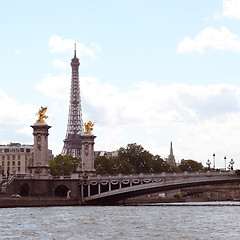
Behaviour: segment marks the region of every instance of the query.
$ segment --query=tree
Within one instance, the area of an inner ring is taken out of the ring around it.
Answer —
[[[124,160],[120,160],[119,158],[107,158],[104,156],[99,156],[95,158],[95,163],[94,163],[96,171],[97,174],[101,175],[105,175],[109,174],[113,175],[118,174],[130,174],[132,169],[134,168],[131,164]]]
[[[78,165],[81,161],[81,159],[76,157],[73,157],[69,155],[64,155],[58,154],[54,159],[49,161],[50,168],[50,172],[52,176],[69,175],[71,174],[69,173],[75,172]]]
[[[153,158],[153,155],[144,149],[141,145],[138,145],[135,143],[131,144],[128,144],[126,148],[122,147],[118,150],[118,157],[120,161],[125,161],[132,165],[134,169],[135,173],[145,173],[150,171],[151,167],[151,162]]]
[[[96,171],[97,174],[102,175],[112,174],[112,168],[113,164],[112,162],[112,158],[107,158],[104,156],[99,156],[95,158],[94,164]]]
[[[178,170],[178,168],[172,166],[161,158],[159,155],[158,155],[154,156],[154,157],[152,161],[152,168],[154,173],[169,172],[177,172]]]
[[[186,160],[182,159],[181,162],[181,164],[179,166],[180,171],[184,172],[185,171],[198,171],[203,170],[203,166],[202,163],[196,162],[198,161],[190,160]]]

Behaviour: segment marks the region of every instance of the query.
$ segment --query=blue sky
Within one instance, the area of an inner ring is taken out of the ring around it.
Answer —
[[[240,27],[240,0],[203,0],[199,1],[183,0],[168,0],[94,1],[71,0],[67,1],[26,1],[0,1],[0,31],[1,35],[0,68],[0,101],[1,105],[0,120],[0,144],[7,144],[11,142],[32,143],[33,139],[31,126],[36,120],[36,114],[40,106],[48,106],[48,124],[52,126],[49,138],[49,146],[56,155],[61,152],[66,132],[70,89],[71,73],[70,61],[73,56],[74,43],[77,42],[77,55],[80,60],[80,86],[84,123],[89,120],[98,121],[93,133],[97,136],[94,149],[112,151],[128,144],[136,142],[152,153],[166,158],[169,153],[170,141],[173,141],[174,153],[177,160],[186,159],[194,159],[205,164],[208,159],[212,160],[212,154],[216,153],[216,167],[224,167],[224,156],[235,161],[235,167],[240,167],[239,133],[240,129]]]

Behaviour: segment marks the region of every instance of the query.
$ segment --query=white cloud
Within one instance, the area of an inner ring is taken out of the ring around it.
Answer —
[[[30,121],[28,120],[34,120],[34,116],[37,109],[35,105],[29,104],[23,105],[19,105],[18,102],[13,99],[9,98],[0,88],[0,103],[1,107],[0,116],[0,124],[27,124],[25,123]]]
[[[65,69],[69,68],[69,64],[65,62],[58,60],[54,60],[53,63],[54,67],[58,68]]]
[[[179,54],[190,53],[194,52],[195,51],[199,53],[204,53],[205,49],[209,48],[215,50],[229,50],[237,52],[240,52],[240,37],[237,35],[232,33],[225,27],[221,27],[220,30],[215,29],[211,27],[206,27],[202,32],[198,34],[192,39],[188,37],[185,37],[183,41],[179,44],[177,51]]]
[[[215,19],[218,19],[224,17],[236,19],[240,19],[240,1],[238,0],[224,0],[222,1],[223,5],[223,11],[221,12],[217,12],[215,15]]]
[[[52,35],[49,41],[49,46],[51,53],[61,53],[69,51],[72,51],[73,53],[74,47],[75,42],[76,44],[77,56],[81,57],[84,56],[88,56],[92,58],[92,59],[96,59],[95,50],[98,51],[101,49],[100,45],[95,43],[93,47],[94,47],[93,49],[91,48],[86,47],[83,43],[77,42],[71,39],[62,39],[64,38],[56,35]]]
[[[169,154],[169,143],[172,139],[175,147],[174,151],[177,159],[188,158],[192,158],[205,164],[206,160],[211,157],[214,151],[218,157],[226,155],[234,158],[238,156],[239,152],[238,141],[239,143],[240,119],[240,88],[236,86],[227,84],[218,84],[206,86],[190,86],[183,84],[173,84],[164,86],[160,86],[154,83],[141,82],[135,85],[135,89],[124,92],[119,92],[115,86],[105,83],[101,83],[99,79],[91,77],[86,77],[80,79],[81,89],[81,96],[84,103],[83,107],[83,111],[89,120],[98,121],[93,132],[97,135],[96,144],[96,150],[114,150],[129,143],[134,142],[141,144],[148,150],[154,154],[158,154],[164,157]],[[49,85],[48,89],[40,88],[48,97],[59,99],[59,95],[64,96],[69,96],[69,87],[63,84],[55,84],[59,81],[53,77],[47,80]],[[64,101],[68,103],[68,97],[63,97]],[[222,162],[219,162],[219,167],[221,167]],[[60,139],[60,147],[63,139]],[[68,94],[64,93],[67,89]]]
[[[26,126],[22,128],[21,128],[16,131],[17,134],[19,134],[31,137],[32,136],[32,132],[33,132],[32,128],[28,127],[30,126]]]
[[[17,49],[16,49],[15,52],[15,54],[19,55],[24,53],[22,52],[24,51]]]
[[[94,42],[90,45],[97,50],[99,52],[101,52],[101,48],[100,44]]]
[[[69,100],[69,95],[71,79],[71,76],[67,75],[51,76],[49,73],[47,76],[43,78],[41,82],[36,85],[36,88],[44,93],[45,96],[49,98],[65,100],[65,101]]]

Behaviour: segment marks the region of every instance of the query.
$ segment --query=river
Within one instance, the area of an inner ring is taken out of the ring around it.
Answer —
[[[176,204],[159,204],[135,206],[88,206],[66,207],[3,208],[0,209],[0,239],[8,239],[21,240],[25,239],[62,240],[76,240],[80,239],[89,240],[115,240],[123,239],[140,240],[145,239],[149,240],[156,239],[162,239],[166,240],[175,239],[225,239],[238,240],[240,237],[240,203],[232,202],[215,202],[213,203],[192,203],[188,204],[184,203]]]

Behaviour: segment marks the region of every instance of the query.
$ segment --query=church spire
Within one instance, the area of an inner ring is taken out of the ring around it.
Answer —
[[[173,154],[172,140],[170,143],[170,153],[167,159],[167,161],[170,165],[175,166],[176,166],[175,158]]]
[[[173,156],[173,152],[172,141],[170,143],[170,156]]]

